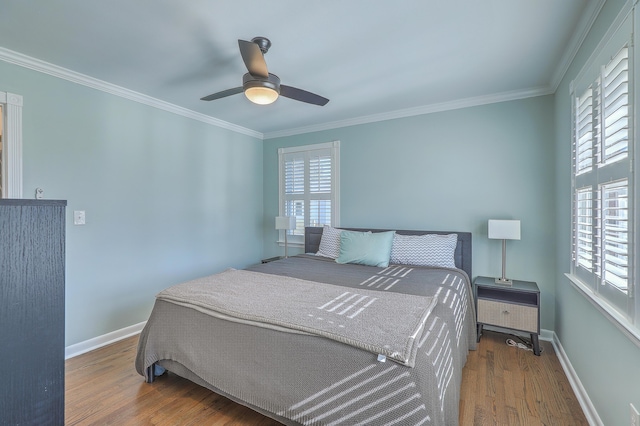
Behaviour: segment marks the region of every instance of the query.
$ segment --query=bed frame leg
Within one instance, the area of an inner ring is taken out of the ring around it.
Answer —
[[[155,363],[146,368],[146,383],[153,383],[155,379]]]

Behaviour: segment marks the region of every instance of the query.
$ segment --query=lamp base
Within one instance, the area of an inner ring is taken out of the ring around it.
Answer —
[[[512,281],[511,279],[503,278],[495,278],[495,282],[496,284],[512,286]]]

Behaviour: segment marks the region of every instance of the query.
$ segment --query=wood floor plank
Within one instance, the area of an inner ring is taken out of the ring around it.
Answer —
[[[82,426],[127,425],[145,425],[164,426],[187,425],[199,426],[208,425],[222,426],[245,425],[273,426],[281,424],[174,374],[164,374],[152,384],[146,384],[134,368],[138,337],[134,336],[105,347],[79,356],[66,361],[66,385],[65,424]],[[589,425],[584,415],[550,343],[541,341],[543,352],[539,358],[528,351],[505,345],[506,335],[485,330],[477,351],[470,351],[462,376],[459,424],[464,425]]]

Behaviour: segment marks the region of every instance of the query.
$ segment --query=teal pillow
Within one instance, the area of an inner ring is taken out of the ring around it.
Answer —
[[[348,263],[362,264],[370,266],[387,267],[389,264],[392,244],[395,231],[391,231],[375,233],[368,232],[346,231],[343,230],[340,236],[340,253],[335,262],[343,264]]]

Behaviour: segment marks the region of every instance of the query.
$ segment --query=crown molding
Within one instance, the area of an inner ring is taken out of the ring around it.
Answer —
[[[263,140],[263,134],[259,132],[200,113],[122,87],[61,67],[28,56],[23,54],[0,47],[0,60],[75,83],[143,104],[149,106],[225,129]]]
[[[557,67],[551,79],[550,86],[555,93],[558,88],[586,37],[604,5],[607,0],[595,0],[588,5],[586,10],[582,15],[576,29],[573,33],[571,38]]]
[[[405,109],[344,120],[330,122],[322,124],[296,128],[279,131],[264,133],[263,139],[270,139],[339,128],[395,119],[409,117],[477,106],[522,99],[546,95],[555,93],[550,87],[539,87],[525,90],[512,91],[482,96],[469,98]]]

